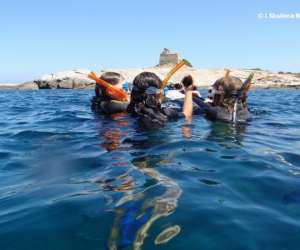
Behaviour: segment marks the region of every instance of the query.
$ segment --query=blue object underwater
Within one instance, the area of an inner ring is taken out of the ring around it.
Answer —
[[[142,205],[141,201],[131,201],[121,206],[120,208],[124,209],[125,212],[120,221],[120,226],[119,228],[121,236],[120,239],[119,247],[122,248],[126,247],[132,244],[135,238],[135,236],[138,230],[150,219],[151,215],[151,208],[149,208],[142,212],[144,214],[137,219],[137,215],[138,217]]]

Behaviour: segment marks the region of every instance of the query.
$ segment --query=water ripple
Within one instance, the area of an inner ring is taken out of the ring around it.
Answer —
[[[170,123],[160,130],[146,131],[140,129],[131,117],[124,115],[110,117],[92,114],[89,105],[93,90],[42,90],[38,91],[0,91],[0,241],[1,249],[119,249],[132,247],[136,249],[154,249],[160,247],[167,249],[289,249],[298,249],[300,224],[300,131],[299,92],[294,90],[253,90],[248,100],[253,116],[252,122],[238,126],[217,122],[213,123],[200,116],[194,117],[192,125],[185,127],[182,121]]]

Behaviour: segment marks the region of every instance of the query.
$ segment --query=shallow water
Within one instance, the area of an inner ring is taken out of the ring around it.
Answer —
[[[238,126],[222,123],[213,123],[200,116],[194,118],[192,126],[184,126],[183,121],[170,123],[160,131],[142,131],[133,120],[124,115],[109,118],[95,115],[88,108],[93,92],[88,90],[43,90],[37,91],[0,91],[0,250],[49,249],[63,250],[96,249],[244,249],[299,249],[300,237],[300,92],[293,90],[253,90],[249,97],[249,105],[254,115],[253,120],[246,125]]]

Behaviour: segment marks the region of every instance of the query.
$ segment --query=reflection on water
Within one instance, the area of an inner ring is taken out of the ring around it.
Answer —
[[[164,155],[155,155],[149,156],[142,151],[129,162],[119,156],[114,164],[115,167],[123,167],[123,171],[118,174],[114,174],[97,182],[104,191],[109,191],[111,196],[106,198],[110,200],[114,217],[107,243],[108,249],[113,250],[129,247],[136,250],[141,249],[152,225],[161,218],[171,215],[177,208],[178,200],[182,194],[182,190],[178,183],[171,178],[162,174],[159,170],[154,169],[157,162],[169,163],[168,156]],[[128,135],[137,134],[136,130],[132,131],[126,115],[111,117],[114,122],[112,127],[102,129],[99,133],[103,142],[101,145],[109,152],[116,150],[119,152],[130,149],[130,153],[135,149],[141,150],[146,146],[148,148],[149,138],[144,138],[140,139],[132,138]],[[244,133],[246,132],[247,124],[234,124],[219,122],[214,122],[210,124],[209,132],[205,138],[209,141],[215,141],[221,145],[227,145],[223,143],[233,143],[241,146]],[[181,231],[181,225],[173,225],[165,227],[156,237],[154,241],[155,245],[165,244],[178,235]],[[189,140],[193,139],[195,127],[193,124],[183,122],[181,126],[182,138]],[[198,180],[205,185],[213,187],[221,184],[219,181],[203,178]],[[161,138],[159,141],[151,140],[151,147],[165,143]],[[222,156],[223,159],[234,159],[234,156]],[[141,184],[141,174],[145,180]],[[215,171],[205,171],[213,173]]]
[[[181,230],[180,226],[176,225],[174,226],[169,227],[164,230],[156,237],[155,242],[156,245],[167,243],[170,240],[179,234]]]
[[[192,132],[191,127],[187,124],[188,125],[184,124],[182,127],[182,134],[184,138],[188,139],[192,138]]]
[[[151,186],[149,186],[138,192],[134,192],[134,190],[130,190],[129,192],[124,192],[124,196],[116,203],[115,214],[116,214],[108,243],[109,249],[117,249],[131,245],[133,246],[133,249],[141,249],[148,232],[153,223],[161,217],[165,217],[173,213],[177,206],[177,201],[182,192],[178,184],[168,177],[162,175],[157,171],[146,166],[147,162],[141,161],[136,166],[143,174],[157,183]],[[158,186],[163,189],[159,195],[150,195],[151,191],[158,188]],[[167,240],[165,239],[160,242],[167,242]]]
[[[134,157],[128,165],[126,170],[120,174],[113,177],[108,177],[97,182],[104,191],[112,191],[111,196],[115,193],[123,193],[115,202],[114,200],[113,209],[115,216],[108,241],[108,248],[111,250],[119,249],[130,246],[136,250],[141,249],[145,239],[147,236],[150,228],[154,222],[163,217],[167,217],[175,211],[177,203],[182,191],[178,184],[170,178],[162,174],[151,166],[151,162],[156,161],[154,156],[150,159],[147,157],[140,156]],[[111,128],[107,128],[99,134],[103,136],[103,142],[101,145],[109,152],[116,150],[122,150],[123,146],[121,142],[128,134],[128,123],[120,117],[114,117],[117,127]],[[161,244],[166,243],[180,233],[180,225],[175,225],[165,229],[156,237],[155,244]],[[140,180],[134,178],[136,170],[147,179],[143,185],[139,185]],[[139,143],[143,144],[143,141],[138,141],[131,145],[137,148]],[[126,144],[131,141],[127,137]],[[126,160],[119,158],[120,162]]]
[[[222,142],[230,141],[235,143],[237,144],[241,144],[248,125],[247,123],[234,124],[222,122],[212,122],[210,126],[210,131],[207,137],[207,140]]]
[[[112,129],[104,132],[103,137],[104,137],[104,141],[102,144],[102,145],[106,150],[110,152],[111,151],[118,149],[120,146],[120,141],[121,133],[119,129]]]

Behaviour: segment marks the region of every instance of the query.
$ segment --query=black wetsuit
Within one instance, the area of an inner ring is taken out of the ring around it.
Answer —
[[[134,112],[131,112],[138,117],[138,120],[141,126],[147,128],[157,128],[163,126],[166,122],[170,121],[174,121],[183,116],[182,112],[178,112],[178,110],[171,108],[164,108],[160,106],[156,107],[157,108],[149,107],[142,103],[138,103],[140,104],[135,105]]]
[[[233,122],[233,110],[227,108],[222,106],[214,106],[209,103],[205,103],[203,98],[197,97],[193,97],[193,101],[199,106],[200,110],[202,110],[206,117],[211,120],[219,120],[229,122]],[[237,118],[237,122],[245,122],[250,119],[251,119],[251,113],[249,112],[245,103],[239,103],[237,109],[237,115],[236,113]]]

